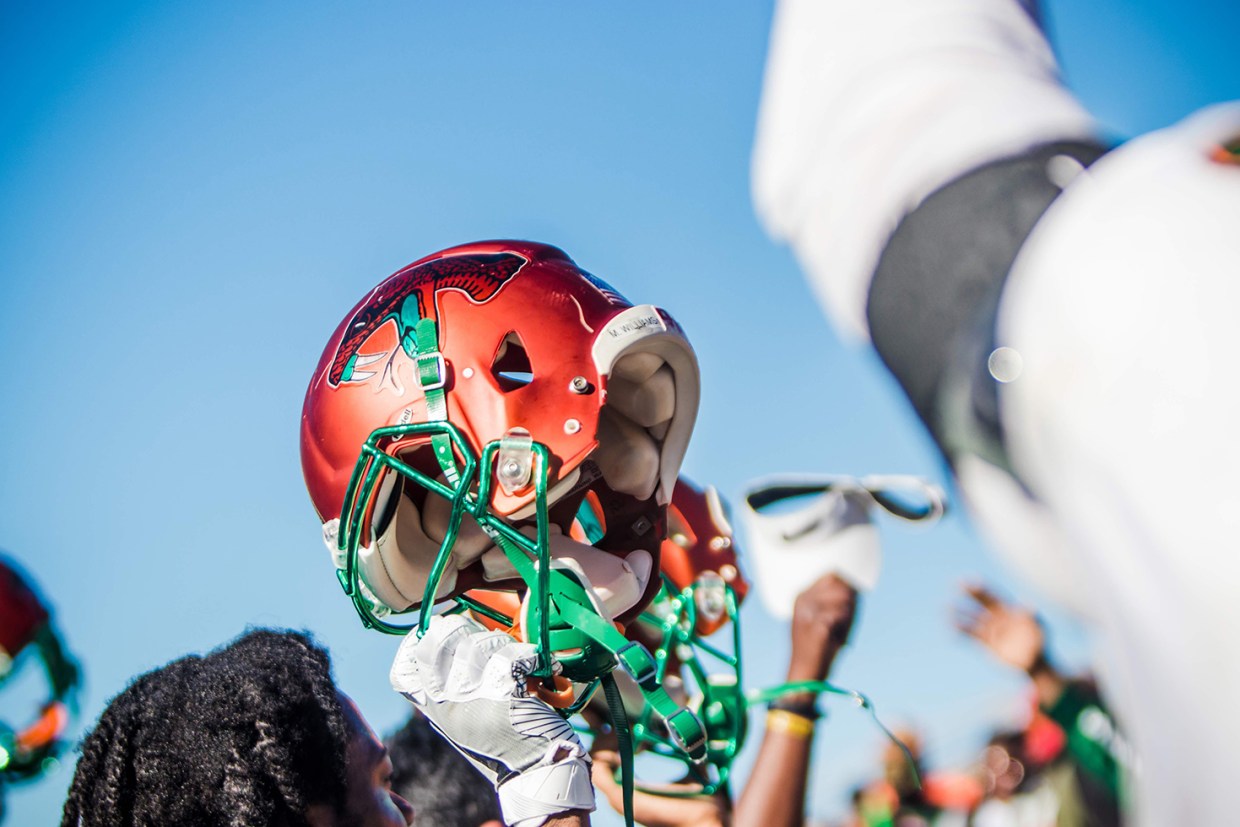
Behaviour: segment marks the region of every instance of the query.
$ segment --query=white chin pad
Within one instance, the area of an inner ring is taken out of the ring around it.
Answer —
[[[607,405],[600,413],[598,429],[598,447],[592,455],[607,484],[612,490],[644,500],[651,496],[658,482],[661,456],[658,444],[645,429]]]
[[[400,492],[400,500],[396,512],[385,531],[370,548],[362,550],[360,556],[364,578],[380,600],[395,610],[402,610],[422,600],[427,583],[446,530],[451,509],[451,503],[434,494],[428,493],[421,514],[415,502]],[[445,570],[436,594],[436,600],[445,597],[455,588],[457,571],[478,559],[493,544],[470,515],[466,514],[461,521],[450,564]]]
[[[652,571],[652,557],[647,551],[640,549],[630,552],[626,558],[582,544],[565,535],[553,534],[549,537],[549,546],[554,565],[572,569],[582,576],[610,618],[618,616],[637,605],[644,594]]]

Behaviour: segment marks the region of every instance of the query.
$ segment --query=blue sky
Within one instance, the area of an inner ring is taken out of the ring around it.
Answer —
[[[379,730],[391,729],[406,712],[385,681],[395,640],[363,631],[336,585],[300,475],[296,434],[303,390],[330,331],[366,289],[403,264],[446,245],[486,237],[527,237],[554,243],[633,299],[666,306],[686,328],[703,364],[703,408],[684,470],[734,497],[747,479],[774,471],[915,472],[942,479],[942,470],[897,391],[870,353],[841,345],[824,322],[790,255],[767,240],[752,215],[747,172],[771,10],[769,4],[435,3],[171,3],[0,6],[0,343],[5,362],[0,401],[0,545],[28,566],[57,605],[61,627],[86,668],[85,722],[137,672],[225,641],[251,623],[309,628],[332,649],[339,679]],[[1021,685],[952,633],[948,610],[960,580],[980,575],[1027,599],[957,516],[928,533],[886,525],[887,567],[836,678],[867,691],[890,719],[920,723],[938,763],[964,762],[1013,705]],[[1208,102],[1240,96],[1234,41],[1240,10],[1233,2],[1051,2],[1048,13],[1070,83],[1118,136],[1164,125]],[[819,737],[811,813],[830,816],[874,764],[880,740],[859,715],[839,707]],[[786,631],[752,602],[745,618],[750,686],[771,684],[783,673]],[[69,775],[67,768],[39,786],[10,791],[11,824],[54,823]],[[1087,636],[1069,620],[1052,614],[1055,641],[1074,665],[1087,660]]]

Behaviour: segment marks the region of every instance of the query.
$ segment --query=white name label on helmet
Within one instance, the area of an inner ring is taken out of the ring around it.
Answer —
[[[658,314],[653,312],[649,312],[634,316],[623,314],[609,327],[605,331],[608,336],[614,339],[625,337],[642,331],[648,328],[653,328],[658,331],[666,331],[666,326]]]

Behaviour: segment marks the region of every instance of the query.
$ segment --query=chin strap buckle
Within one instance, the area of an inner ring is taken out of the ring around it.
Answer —
[[[447,378],[446,362],[439,351],[432,352],[419,352],[415,358],[419,383],[424,392],[442,389],[446,386]]]
[[[656,661],[645,646],[635,641],[629,641],[624,645],[616,650],[615,654],[619,664],[630,677],[644,689],[658,689]]]
[[[693,712],[685,708],[681,708],[664,720],[668,731],[679,748],[685,752],[694,762],[701,762],[706,756],[706,737],[705,730],[701,722]]]

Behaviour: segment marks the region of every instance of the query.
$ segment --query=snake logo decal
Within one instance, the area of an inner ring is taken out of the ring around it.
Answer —
[[[347,323],[344,335],[333,357],[327,380],[332,387],[352,381],[363,381],[374,374],[354,371],[365,364],[359,364],[360,349],[372,334],[390,320],[396,320],[402,349],[412,358],[417,355],[413,328],[419,320],[428,316],[436,319],[435,294],[441,290],[451,289],[463,292],[475,303],[484,303],[493,297],[528,262],[524,257],[510,253],[456,255],[434,260],[400,271],[378,286],[369,298]]]

